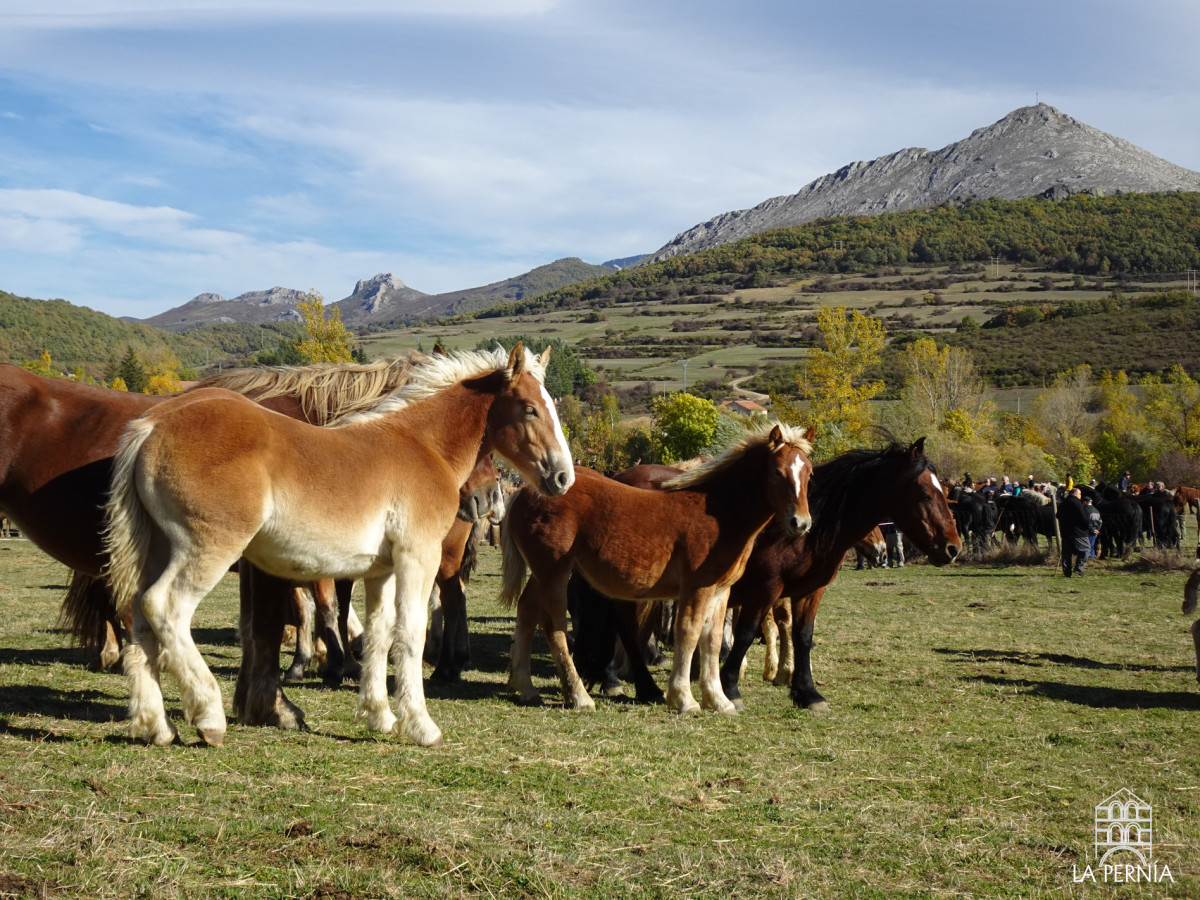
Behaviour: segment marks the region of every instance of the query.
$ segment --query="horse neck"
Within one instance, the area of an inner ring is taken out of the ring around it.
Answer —
[[[465,483],[481,458],[492,450],[487,434],[487,419],[496,395],[468,389],[460,383],[441,390],[429,397],[418,400],[384,419],[389,425],[400,428],[407,434],[434,450],[458,475],[458,485]]]
[[[823,484],[817,489],[841,491],[847,495],[845,501],[834,516],[832,508],[823,515],[819,512],[814,516],[813,527],[814,531],[827,529],[830,559],[837,559],[839,565],[843,556],[859,540],[882,521],[893,519],[891,492],[895,482],[881,466],[872,467],[870,480],[863,480],[860,476],[847,486]]]
[[[774,509],[768,496],[766,479],[762,475],[765,469],[761,455],[766,449],[756,447],[749,450],[739,459],[701,484],[690,489],[710,497],[710,508],[719,510],[723,525],[726,529],[756,533],[764,527],[774,514]]]

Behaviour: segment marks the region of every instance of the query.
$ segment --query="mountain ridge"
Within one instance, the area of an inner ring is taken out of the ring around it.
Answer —
[[[812,181],[794,194],[773,197],[751,208],[720,214],[683,232],[637,265],[695,252],[774,229],[800,225],[819,218],[910,210],[955,200],[996,198],[1013,200],[1045,194],[1056,198],[1077,193],[1148,193],[1179,190],[1200,192],[1200,174],[1163,160],[1125,140],[1095,129],[1042,102],[1034,106],[1018,108],[993,124],[975,129],[968,137],[935,151],[910,147],[867,161],[856,161]]]

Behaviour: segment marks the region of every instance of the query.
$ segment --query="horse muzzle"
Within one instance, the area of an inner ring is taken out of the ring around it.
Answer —
[[[541,492],[548,496],[558,496],[566,493],[575,481],[574,467],[569,464],[563,465],[557,465],[551,464],[545,467],[539,479]]]
[[[949,542],[939,545],[935,545],[927,552],[927,556],[934,565],[940,567],[953,562],[959,554],[961,550],[961,545]]]
[[[805,535],[811,530],[812,524],[812,519],[810,514],[792,514],[786,518],[785,525],[790,535],[797,537]]]

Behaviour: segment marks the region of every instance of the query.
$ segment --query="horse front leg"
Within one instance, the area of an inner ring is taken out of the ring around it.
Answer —
[[[793,622],[791,604],[784,602],[776,602],[769,617],[778,625],[780,658],[779,669],[773,682],[774,686],[786,686],[790,684],[794,673],[796,664],[793,640]]]
[[[306,588],[297,585],[292,588],[292,604],[294,613],[296,638],[293,662],[283,676],[283,683],[291,684],[303,681],[307,669],[313,658],[313,631],[314,605]]]
[[[339,687],[343,678],[345,663],[344,645],[340,635],[338,602],[334,581],[330,579],[322,579],[312,583],[316,625],[316,631],[323,641],[326,649],[325,663],[322,672],[322,681],[325,687],[333,689]]]
[[[456,574],[441,581],[440,597],[442,618],[442,633],[438,648],[437,663],[431,675],[431,680],[448,683],[457,682],[461,679],[461,672],[470,657],[466,613],[466,598],[460,577]]]
[[[725,631],[727,605],[729,590],[725,588],[715,591],[710,613],[701,634],[700,649],[700,673],[701,707],[728,715],[737,714],[738,708],[723,691],[720,674],[720,657]]]
[[[367,728],[372,731],[388,733],[393,731],[397,720],[389,705],[386,685],[387,667],[396,615],[395,582],[394,573],[384,576],[365,579],[365,621],[362,664],[359,691],[358,715],[365,718]]]
[[[354,612],[352,605],[353,579],[336,579],[335,584],[335,592],[337,599],[337,626],[343,652],[343,679],[358,680],[361,676],[361,665],[355,653],[361,655],[363,629]]]
[[[792,681],[791,696],[794,705],[815,712],[829,711],[828,703],[816,688],[811,669],[811,653],[816,612],[825,589],[823,587],[806,596],[793,600],[793,645],[795,656],[795,668]]]
[[[762,618],[761,631],[765,646],[763,677],[764,682],[774,683],[779,671],[780,645],[780,634],[777,624],[773,615],[767,615]]]
[[[427,601],[434,584],[440,557],[441,540],[436,540],[430,549],[420,543],[394,553],[393,559],[396,579],[396,613],[393,631],[395,663],[395,704],[399,721],[395,728],[421,746],[443,746],[444,742],[441,732],[428,713],[423,690],[423,652],[427,622]]]
[[[758,634],[763,620],[763,608],[761,604],[743,604],[735,624],[733,644],[720,670],[721,685],[725,695],[737,708],[744,708],[739,687],[740,678],[746,656]]]
[[[513,641],[510,650],[510,667],[508,687],[517,693],[519,703],[523,705],[537,705],[541,703],[541,695],[532,680],[531,665],[533,635],[542,617],[542,592],[540,580],[535,574],[526,584],[517,602]]]

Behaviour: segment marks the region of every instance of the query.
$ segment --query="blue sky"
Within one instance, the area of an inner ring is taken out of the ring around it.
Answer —
[[[115,315],[150,317],[208,290],[229,296],[278,285],[320,291],[329,302],[348,296],[356,280],[387,271],[429,294],[483,285],[568,255],[594,262],[655,250],[697,222],[797,189],[844,164],[914,146],[937,149],[1038,99],[1185,167],[1200,171],[1200,80],[1193,71],[1200,5],[1183,0],[976,3],[651,0],[354,0],[340,5],[299,0],[133,0],[0,0],[0,288],[23,296],[64,299]]]

